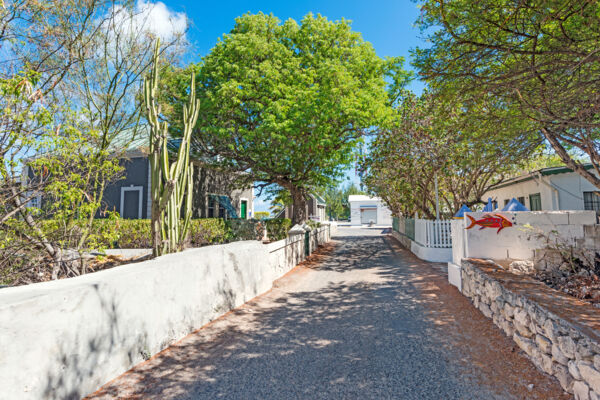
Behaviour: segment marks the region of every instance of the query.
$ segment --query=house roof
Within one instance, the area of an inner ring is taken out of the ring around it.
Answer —
[[[349,195],[348,200],[349,202],[358,201],[377,201],[380,199],[376,197],[371,197],[367,195]]]
[[[313,197],[317,200],[317,204],[326,206],[326,202],[321,196],[317,194],[313,194]]]
[[[556,167],[550,167],[528,172],[515,177],[509,179],[498,184],[492,186],[489,190],[497,189],[513,185],[534,179],[535,176],[546,176],[573,172],[573,170],[565,166],[560,166]],[[588,170],[593,168],[593,164],[584,164],[584,168]]]

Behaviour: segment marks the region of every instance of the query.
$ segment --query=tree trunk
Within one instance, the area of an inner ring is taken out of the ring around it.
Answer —
[[[560,142],[558,138],[554,133],[547,129],[543,128],[541,130],[545,137],[549,142],[557,154],[566,165],[568,167],[598,188],[600,188],[600,178],[592,172],[587,170],[581,162],[574,160]],[[588,151],[588,155],[596,171],[597,165],[593,159],[594,155],[592,151]]]
[[[292,185],[289,188],[292,200],[292,225],[301,224],[306,221],[307,217],[305,191]]]

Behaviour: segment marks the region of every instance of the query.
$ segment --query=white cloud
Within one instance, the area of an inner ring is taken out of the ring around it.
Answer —
[[[145,30],[154,34],[166,41],[173,39],[176,35],[185,33],[188,23],[186,14],[182,12],[174,12],[168,9],[164,3],[160,2],[147,2],[143,0],[139,0],[136,4],[136,14],[134,17],[134,24],[142,24],[145,28]]]
[[[142,33],[151,34],[159,38],[164,42],[173,40],[176,36],[185,34],[188,24],[188,20],[186,14],[182,12],[175,12],[171,10],[162,2],[157,2],[138,0],[133,10],[121,5],[115,5],[111,11],[112,17],[109,23],[112,29],[116,29],[118,32],[136,35]]]

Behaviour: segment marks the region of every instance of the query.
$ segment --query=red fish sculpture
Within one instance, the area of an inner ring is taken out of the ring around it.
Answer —
[[[480,229],[489,228],[498,228],[497,234],[503,229],[507,227],[511,227],[513,224],[507,219],[503,216],[499,214],[488,214],[483,216],[483,218],[479,220],[475,220],[474,218],[469,215],[467,215],[471,222],[469,226],[465,229],[471,229],[476,225],[480,225]]]

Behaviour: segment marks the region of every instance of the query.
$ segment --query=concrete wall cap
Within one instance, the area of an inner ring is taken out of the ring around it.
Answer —
[[[302,225],[296,224],[290,229],[289,234],[302,234],[306,232],[306,231]]]

